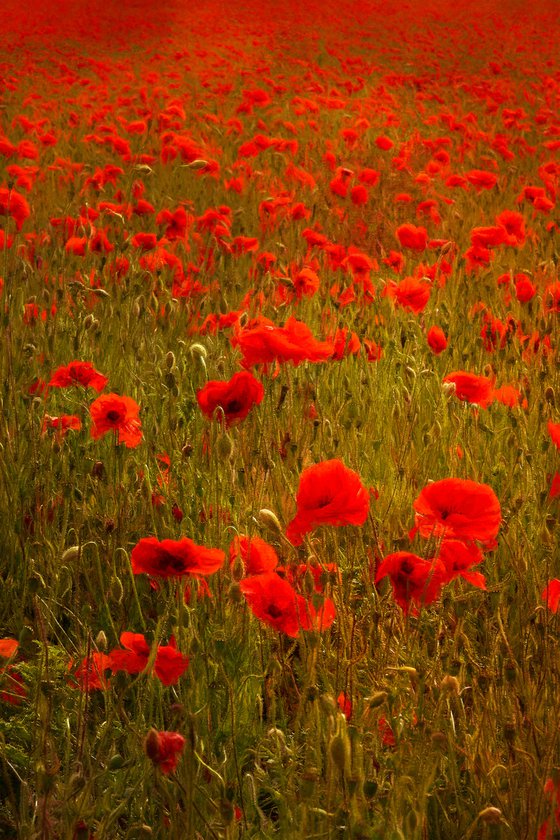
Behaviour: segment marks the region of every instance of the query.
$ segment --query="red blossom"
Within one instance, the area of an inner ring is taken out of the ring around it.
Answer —
[[[293,545],[300,545],[303,541],[303,536],[321,525],[363,525],[367,517],[369,509],[369,495],[358,474],[348,468],[339,459],[332,459],[309,467],[302,472],[296,497],[297,514],[287,527],[287,537]]]
[[[148,537],[140,540],[132,551],[131,558],[132,570],[134,574],[146,573],[155,577],[170,578],[177,578],[192,575],[205,575],[214,574],[223,564],[226,555],[222,550],[209,548],[195,544],[191,539],[185,538],[178,540],[165,539],[160,542],[156,537]]]

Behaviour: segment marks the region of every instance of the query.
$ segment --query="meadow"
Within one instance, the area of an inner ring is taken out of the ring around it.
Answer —
[[[147,0],[18,3],[6,0],[0,34],[0,298],[2,318],[0,450],[0,837],[27,840],[259,839],[318,840],[553,840],[560,835],[560,217],[560,21],[554,0],[366,1],[151,3]]]

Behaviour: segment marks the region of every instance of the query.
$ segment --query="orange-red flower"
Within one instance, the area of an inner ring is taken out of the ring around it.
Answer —
[[[556,447],[560,449],[560,423],[554,423],[550,420],[547,425],[550,436],[552,440]]]
[[[191,539],[185,538],[176,541],[168,539],[160,541],[154,537],[142,538],[132,551],[131,558],[132,570],[134,574],[145,573],[156,577],[169,578],[176,578],[191,575],[208,575],[214,573],[223,565],[225,554],[222,550],[197,545]]]
[[[466,543],[460,540],[452,539],[445,539],[441,544],[438,554],[438,560],[442,563],[445,570],[445,583],[449,582],[458,577],[462,578],[476,587],[485,590],[486,586],[484,574],[476,571],[472,571],[472,567],[480,563],[483,559],[482,549],[473,542]]]
[[[431,603],[436,600],[439,596],[446,577],[445,569],[441,562],[426,560],[413,553],[406,551],[399,551],[386,556],[378,568],[375,579],[375,584],[388,575],[391,581],[395,602],[407,613],[412,605],[412,600],[422,605]]]
[[[110,392],[99,397],[90,406],[90,415],[93,422],[91,433],[93,438],[97,439],[111,431],[117,434],[119,443],[123,443],[129,448],[133,448],[139,445],[142,440],[141,423],[139,416],[139,406],[132,398],[118,395]]]
[[[12,189],[0,188],[0,215],[4,215],[11,216],[14,220],[19,232],[25,221],[30,215],[30,209],[27,200],[20,194]]]
[[[448,342],[444,332],[439,326],[433,326],[428,330],[427,337],[427,341],[430,348],[437,356],[444,351],[448,346]]]
[[[333,602],[327,598],[319,609],[315,608],[311,602],[296,592],[289,582],[274,572],[251,576],[241,581],[239,586],[255,616],[262,621],[277,630],[295,638],[299,635],[300,630],[326,630],[331,626],[336,616],[336,612]]]
[[[175,771],[180,756],[185,746],[186,742],[185,738],[179,733],[172,731],[159,731],[153,728],[148,733],[144,742],[144,748],[147,756],[153,763],[165,776]]]
[[[277,566],[279,561],[275,549],[264,540],[257,536],[250,537],[241,535],[235,537],[230,546],[229,551],[229,563],[233,565],[237,557],[242,559],[246,575],[255,575],[273,571]]]
[[[462,401],[478,405],[482,408],[486,408],[494,400],[493,389],[493,383],[489,378],[462,371],[455,371],[443,378],[443,383],[452,383],[455,387],[455,395]]]
[[[339,526],[350,524],[361,525],[365,522],[369,509],[369,495],[358,474],[347,467],[337,458],[307,467],[302,473],[296,498],[297,514],[287,527],[287,537],[293,545],[300,545],[303,541],[303,536],[317,527],[325,524]]]
[[[421,252],[425,250],[427,243],[427,230],[423,227],[418,227],[412,224],[407,223],[402,225],[397,229],[396,234],[401,247],[408,248],[412,250]]]
[[[197,392],[197,401],[204,415],[211,419],[215,417],[220,418],[216,413],[218,408],[222,410],[225,422],[228,427],[246,418],[253,406],[259,404],[264,396],[264,389],[260,381],[247,371],[235,373],[229,381],[212,380]]]
[[[267,319],[260,319],[256,324],[240,329],[231,341],[233,345],[239,347],[243,356],[242,364],[245,368],[260,364],[268,364],[273,362],[284,363],[291,362],[296,366],[305,360],[313,362],[325,361],[331,357],[334,348],[331,342],[321,342],[315,339],[307,325],[293,318],[288,318],[284,327],[278,327]]]
[[[542,600],[546,601],[548,609],[552,612],[558,612],[560,605],[560,579],[551,579],[547,584],[541,595]]]
[[[80,385],[84,387],[90,387],[99,392],[108,384],[108,378],[96,370],[91,363],[80,361],[72,361],[68,365],[59,367],[53,374],[49,382],[49,387],[57,387],[62,388],[76,385]]]
[[[138,674],[145,670],[149,660],[150,648],[143,634],[125,632],[121,634],[120,639],[123,649],[114,649],[109,654],[110,665],[112,672],[123,671],[129,674]],[[165,686],[175,685],[188,668],[189,658],[178,651],[174,644],[158,646],[154,663],[154,673]]]
[[[416,314],[422,313],[429,301],[431,292],[431,284],[414,277],[407,277],[397,283],[391,280],[386,286],[383,294],[393,299],[397,305]]]
[[[413,503],[416,526],[423,537],[435,536],[466,541],[475,540],[488,545],[493,545],[501,524],[501,511],[500,504],[494,492],[490,486],[470,480],[455,478],[447,478],[427,485]]]

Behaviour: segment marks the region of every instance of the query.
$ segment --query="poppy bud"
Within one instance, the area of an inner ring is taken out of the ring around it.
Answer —
[[[239,583],[235,583],[230,587],[229,594],[231,599],[233,603],[237,603],[238,604],[243,602],[244,598],[243,594],[238,584]]]
[[[310,798],[314,792],[316,784],[320,777],[316,769],[312,767],[303,771],[301,778],[302,780],[301,792],[304,799]]]
[[[165,362],[166,366],[169,370],[173,369],[175,365],[175,356],[172,351],[169,351],[166,356],[165,358]]]
[[[115,601],[120,604],[122,602],[124,594],[123,586],[121,581],[118,577],[114,577],[111,582],[110,585],[109,593],[112,601]]]
[[[323,709],[327,714],[332,715],[336,715],[338,708],[335,698],[331,694],[325,693],[320,696],[320,702]]]
[[[79,558],[80,554],[80,546],[71,546],[62,553],[61,560],[63,564],[73,561]]]
[[[229,459],[233,452],[233,442],[229,435],[225,434],[218,439],[216,447],[217,453],[220,459],[225,461]]]
[[[207,350],[202,344],[196,343],[189,348],[191,355],[199,359],[203,364],[207,357]]]
[[[258,514],[258,518],[259,522],[263,527],[267,527],[271,530],[275,530],[282,533],[282,528],[278,519],[275,513],[268,509],[261,509]]]
[[[95,639],[95,644],[98,650],[102,652],[106,651],[108,647],[108,642],[107,637],[104,631],[100,630]]]
[[[442,389],[444,396],[448,397],[453,396],[456,390],[456,386],[454,382],[443,382]]]
[[[460,683],[456,676],[446,675],[442,680],[440,684],[440,690],[444,693],[446,693],[458,696],[460,693]]]
[[[155,728],[151,728],[147,734],[144,743],[144,750],[147,756],[154,762],[156,761],[159,755],[159,738],[157,730]]]
[[[388,697],[388,691],[376,691],[369,699],[369,708],[372,709],[377,708],[384,704]]]
[[[492,824],[499,824],[502,820],[502,814],[501,810],[495,807],[489,806],[481,811],[478,816],[478,819],[485,823]]]
[[[331,759],[340,772],[344,774],[349,762],[350,754],[350,746],[347,734],[336,734],[332,739],[329,746],[329,751]]]

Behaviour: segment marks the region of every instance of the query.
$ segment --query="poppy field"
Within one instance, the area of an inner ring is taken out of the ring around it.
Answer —
[[[51,840],[298,838],[302,840],[552,840],[560,836],[560,109],[559,14],[554,0],[363,1],[191,3],[140,0],[34,3],[32,10],[6,0],[0,37],[0,268],[2,404],[0,418],[0,838]]]

